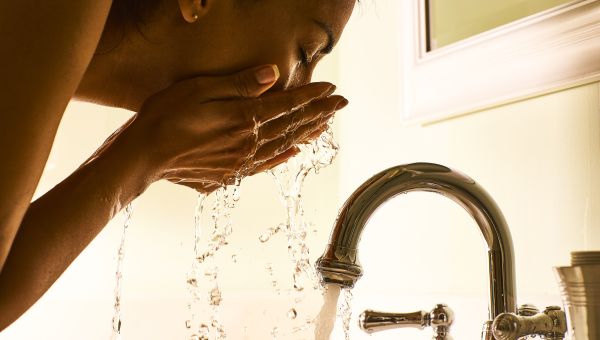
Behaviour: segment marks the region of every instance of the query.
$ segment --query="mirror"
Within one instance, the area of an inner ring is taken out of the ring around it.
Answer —
[[[426,51],[429,52],[512,22],[558,6],[574,2],[572,0],[447,0],[425,0],[426,22]]]

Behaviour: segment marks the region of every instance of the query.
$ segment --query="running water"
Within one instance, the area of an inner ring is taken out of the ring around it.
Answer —
[[[303,220],[304,216],[301,192],[305,178],[313,170],[316,174],[321,169],[331,164],[337,153],[338,148],[329,130],[328,131],[312,143],[300,146],[301,153],[287,162],[269,171],[276,182],[281,201],[286,209],[286,221],[275,227],[270,228],[259,236],[259,241],[264,244],[280,232],[284,232],[288,241],[288,253],[293,264],[292,275],[293,286],[291,291],[295,296],[294,300],[296,304],[286,311],[287,320],[300,323],[291,329],[292,334],[311,329],[316,324],[315,335],[317,340],[328,340],[335,322],[337,300],[341,290],[335,286],[323,291],[317,274],[310,262],[309,251],[306,241],[309,225]],[[218,318],[218,308],[223,297],[218,284],[218,268],[215,262],[215,256],[222,247],[227,244],[227,238],[232,232],[230,213],[239,199],[239,180],[235,186],[221,189],[214,194],[215,202],[212,211],[212,220],[213,230],[205,251],[200,253],[200,217],[205,198],[199,198],[195,219],[195,260],[188,281],[191,301],[188,307],[190,311],[190,319],[185,322],[186,329],[191,329],[190,340],[226,339],[226,333]],[[300,315],[298,305],[304,300],[305,288],[309,288],[315,291],[321,291],[326,303],[317,317]],[[196,318],[196,314],[192,310],[200,299],[199,282],[209,282],[208,304],[213,308],[209,323],[200,323]],[[281,288],[276,280],[271,263],[265,266],[274,290],[281,295]],[[279,327],[272,327],[270,334],[273,339],[288,334]],[[204,268],[205,280],[200,279],[201,266]],[[231,259],[236,262],[236,256]]]
[[[331,164],[337,154],[338,148],[329,130],[311,144],[299,146],[302,152],[297,156],[270,171],[276,182],[281,201],[286,209],[286,219],[285,223],[270,229],[258,238],[263,243],[270,239],[270,237],[283,230],[288,240],[288,253],[294,265],[292,277],[293,281],[293,288],[299,293],[305,288],[305,280],[316,289],[319,287],[319,281],[309,258],[310,253],[306,241],[309,225],[303,220],[304,214],[301,192],[305,179],[312,169],[316,174],[323,168]]]
[[[303,301],[304,297],[303,292],[308,287],[315,291],[321,291],[320,280],[313,266],[310,262],[310,252],[306,241],[310,224],[304,221],[304,214],[302,196],[302,188],[307,175],[313,170],[316,174],[321,169],[331,164],[338,151],[338,147],[333,138],[330,129],[315,141],[310,144],[300,146],[301,153],[287,162],[269,171],[276,182],[280,198],[286,210],[286,221],[276,227],[270,228],[259,236],[259,242],[266,243],[274,235],[283,231],[288,241],[288,253],[293,264],[292,275],[293,289],[295,305],[286,314],[291,321],[298,318],[301,325],[293,328],[292,333],[303,331],[315,325],[315,335],[317,340],[328,340],[335,321],[335,308],[339,291],[334,288],[322,292],[325,302],[322,310],[316,318],[306,317],[299,318],[297,305]],[[278,332],[272,332],[272,337],[276,338]],[[272,271],[268,271],[271,276]]]
[[[324,303],[320,311],[315,320],[315,333],[314,340],[329,340],[335,324],[336,318],[336,311],[337,303],[340,293],[340,287],[335,285],[329,285],[324,288],[324,295],[323,293]]]
[[[350,289],[345,288],[343,291],[343,300],[341,304],[338,309],[338,317],[341,318],[343,328],[344,338],[346,340],[350,340],[350,323],[352,315],[351,305],[353,297],[352,293]]]
[[[117,255],[116,283],[114,292],[115,296],[114,309],[114,314],[112,320],[112,331],[111,340],[117,340],[121,339],[122,318],[121,307],[122,283],[121,285],[122,278],[123,264],[125,248],[125,245],[127,230],[130,224],[133,210],[133,206],[131,202],[126,207],[124,211],[124,220],[123,231],[120,244]]]
[[[201,227],[201,219],[204,201],[206,198],[206,194],[199,194],[197,200],[194,217],[194,260],[192,264],[191,270],[187,278],[187,286],[190,299],[187,306],[189,315],[189,319],[185,323],[185,327],[189,330],[191,330],[190,339],[198,339],[200,330],[192,329],[193,326],[198,325],[198,316],[200,296],[199,282],[200,280],[199,276],[200,266],[199,262],[196,260],[201,254],[201,247],[200,249],[202,232]]]
[[[202,231],[201,218],[206,197],[204,194],[199,196],[194,219],[194,259],[191,270],[187,278],[187,284],[190,297],[188,304],[189,318],[185,323],[185,327],[191,331],[189,336],[190,340],[226,339],[225,329],[219,320],[219,307],[223,299],[218,280],[219,269],[216,264],[215,257],[221,248],[228,244],[228,238],[233,232],[231,212],[240,198],[240,181],[236,180],[234,186],[224,187],[219,189],[208,197],[214,198],[214,203],[211,212],[211,220],[212,228],[206,248],[202,252]],[[199,317],[201,295],[200,282],[208,283],[207,302],[211,310],[211,314],[207,322],[200,322]],[[202,271],[204,275],[203,279],[200,274]]]

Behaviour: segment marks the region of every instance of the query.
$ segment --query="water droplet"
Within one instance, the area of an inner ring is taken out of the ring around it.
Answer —
[[[235,182],[233,191],[232,196],[232,200],[237,203],[240,199],[241,195],[240,192],[240,188],[241,180],[237,178],[236,177],[236,182]]]
[[[259,241],[263,243],[268,242],[271,236],[271,234],[267,232],[264,233],[259,236]]]
[[[199,328],[199,340],[209,340],[210,331],[209,326],[205,324],[201,324]]]
[[[297,316],[297,311],[293,308],[289,310],[287,314],[288,318],[292,319],[292,320],[296,318]]]
[[[237,255],[233,254],[231,257],[231,258],[233,262],[233,263],[237,263],[238,259],[237,260]]]
[[[185,323],[185,327],[188,329],[192,328],[191,327],[191,320],[186,320]]]
[[[211,281],[215,281],[217,279],[218,273],[218,267],[214,267],[214,268],[207,269],[204,274],[207,278],[207,279]]]
[[[210,291],[210,304],[213,306],[219,306],[222,300],[222,297],[221,292],[217,286]]]

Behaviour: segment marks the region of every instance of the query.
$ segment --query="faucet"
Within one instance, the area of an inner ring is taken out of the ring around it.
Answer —
[[[435,192],[453,200],[464,208],[476,221],[487,245],[489,265],[489,316],[482,333],[482,339],[494,340],[491,328],[494,319],[501,313],[516,313],[516,289],[512,238],[505,220],[499,208],[487,192],[468,176],[444,166],[430,163],[415,163],[392,167],[375,175],[360,186],[348,199],[340,211],[327,248],[316,264],[317,269],[321,275],[323,283],[336,285],[346,288],[353,288],[357,280],[362,276],[363,270],[358,260],[358,245],[363,231],[370,217],[380,205],[394,196],[413,191]],[[392,325],[398,318],[392,318],[388,320]]]

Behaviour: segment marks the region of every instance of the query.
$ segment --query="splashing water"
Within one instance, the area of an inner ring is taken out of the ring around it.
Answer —
[[[265,266],[265,268],[269,276],[269,278],[271,281],[272,288],[276,291],[278,295],[281,293],[281,292],[278,286],[278,282],[275,277],[274,270],[271,263],[267,263]]]
[[[318,284],[317,276],[309,260],[309,251],[306,241],[309,225],[303,221],[304,212],[301,193],[305,177],[313,170],[316,174],[322,168],[330,165],[337,154],[338,148],[330,132],[328,131],[312,143],[299,146],[302,152],[297,156],[270,171],[277,185],[280,198],[286,210],[286,220],[284,224],[268,230],[259,237],[260,241],[264,243],[272,236],[282,230],[284,231],[288,240],[288,252],[295,266],[293,272],[294,289],[302,291],[304,286],[300,279],[306,277],[314,284]]]
[[[187,282],[190,299],[188,306],[191,318],[185,322],[186,328],[191,329],[190,340],[207,340],[211,338],[216,340],[225,339],[226,335],[225,329],[219,321],[218,313],[223,297],[218,281],[219,269],[215,261],[215,257],[221,248],[228,244],[228,239],[233,231],[231,216],[231,212],[240,198],[240,180],[236,180],[233,186],[221,188],[209,196],[214,197],[214,203],[211,210],[211,219],[212,229],[207,247],[202,251],[201,239],[202,227],[200,222],[205,201],[207,197],[203,195],[199,196],[194,219],[194,259],[191,271],[187,278]],[[201,293],[199,282],[208,282],[207,302],[211,309],[210,321],[206,323],[200,323],[197,319],[200,307]],[[199,276],[203,270],[204,278]],[[237,261],[236,257],[232,257],[233,262]],[[194,329],[197,324],[199,328]]]
[[[200,300],[200,291],[198,283],[200,281],[199,277],[200,265],[195,259],[192,264],[191,270],[188,274],[187,279],[187,286],[190,299],[187,305],[189,315],[189,319],[185,323],[186,329],[191,330],[190,339],[195,340],[199,339],[200,329],[197,334],[196,329],[191,329],[198,322],[197,317],[199,306],[198,304]],[[201,237],[202,233],[201,226],[201,219],[204,202],[207,196],[203,194],[199,194],[195,208],[194,219],[194,259],[198,258],[201,254]]]
[[[293,290],[297,295],[294,301],[298,303],[303,300],[300,294],[307,285],[318,291],[321,287],[315,271],[309,260],[309,251],[306,241],[308,230],[311,225],[303,221],[303,210],[301,192],[304,180],[312,169],[317,174],[320,169],[331,164],[337,152],[338,148],[330,132],[329,130],[312,143],[300,146],[302,153],[286,163],[270,171],[275,180],[281,200],[286,209],[286,221],[276,227],[270,228],[259,236],[259,241],[266,244],[273,236],[283,231],[288,239],[288,252],[294,266],[292,272]],[[198,329],[194,329],[198,323],[193,317],[185,323],[186,327],[192,330],[191,340],[226,339],[225,330],[218,320],[218,309],[223,297],[218,284],[218,268],[215,263],[215,256],[223,246],[227,245],[227,239],[232,231],[230,212],[240,198],[238,179],[235,186],[223,188],[214,193],[215,201],[212,211],[212,233],[205,251],[200,252],[199,238],[200,232],[199,218],[202,211],[200,198],[196,211],[195,224],[195,259],[192,269],[192,275],[188,276],[188,286],[193,303],[200,300],[199,282],[203,279],[199,278],[200,267],[204,267],[205,280],[209,282],[208,304],[213,309],[209,324],[202,323]],[[297,307],[292,307],[287,312],[287,318],[303,324],[292,329],[292,333],[308,330],[314,323],[314,319],[305,317],[300,319]],[[265,266],[273,287],[279,295],[281,290],[275,277],[272,265],[268,264]],[[281,328],[273,327],[270,333],[273,340],[281,335]],[[232,255],[232,261],[237,263],[237,257]],[[335,320],[335,301],[332,309]],[[339,289],[336,296],[331,300],[337,300]]]
[[[296,304],[300,303],[303,299],[302,293],[307,286],[315,290],[321,289],[320,281],[316,272],[310,262],[310,252],[306,241],[310,224],[304,221],[304,212],[301,192],[305,179],[312,169],[316,174],[321,169],[331,164],[338,151],[338,147],[329,129],[315,141],[310,144],[300,145],[301,153],[287,162],[269,171],[277,186],[280,199],[286,210],[286,222],[275,227],[270,228],[259,236],[259,242],[265,243],[276,234],[283,231],[288,241],[288,253],[293,264],[292,274],[293,290],[296,296],[294,300]],[[314,323],[314,320],[309,318],[305,324],[296,327],[291,331],[295,333],[304,330]],[[294,321],[299,314],[294,305],[288,312],[288,318]]]
[[[122,283],[123,262],[125,253],[125,245],[127,230],[130,224],[133,211],[133,206],[131,202],[126,207],[124,211],[124,220],[123,231],[120,244],[117,255],[116,283],[114,292],[115,296],[114,309],[114,314],[112,320],[112,329],[111,340],[117,340],[121,339],[122,318],[121,307]]]

